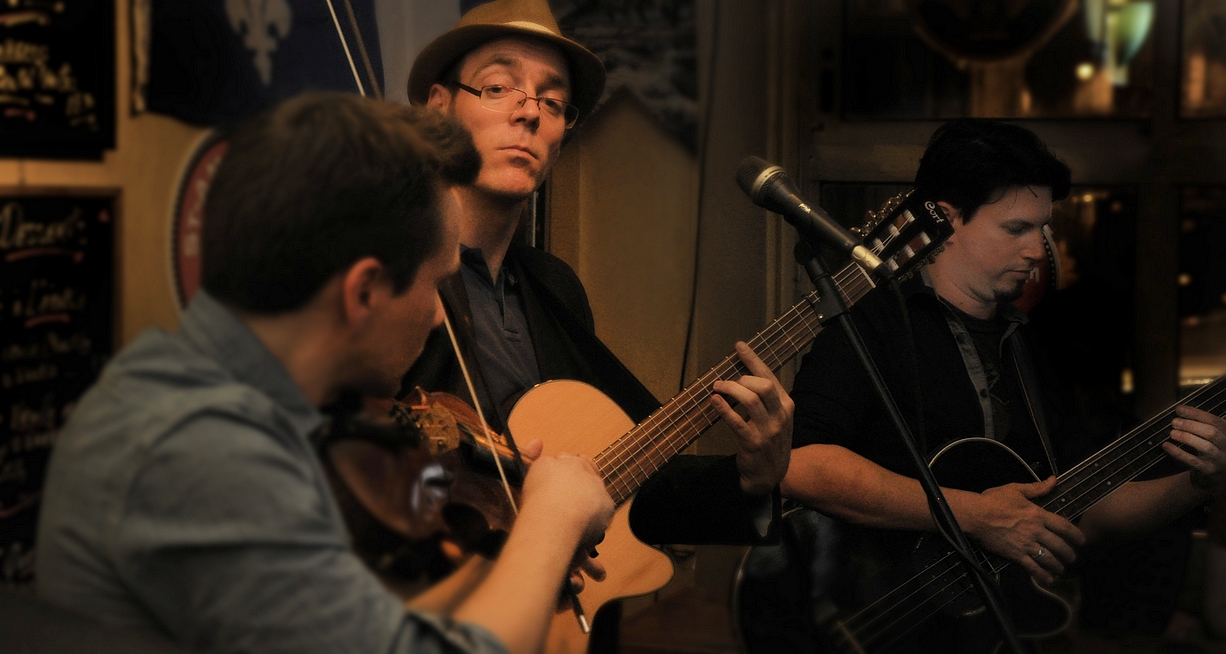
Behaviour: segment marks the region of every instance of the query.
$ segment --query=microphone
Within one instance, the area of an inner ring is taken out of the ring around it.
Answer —
[[[813,245],[824,243],[835,248],[881,279],[887,279],[892,276],[890,270],[880,259],[849,232],[826,214],[819,206],[810,206],[800,194],[784,170],[756,156],[749,156],[742,161],[736,172],[737,183],[756,205],[781,215],[792,225]]]

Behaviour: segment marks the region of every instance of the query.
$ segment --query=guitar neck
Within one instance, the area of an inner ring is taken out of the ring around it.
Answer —
[[[750,373],[734,353],[706,372],[668,402],[594,458],[615,503],[619,505],[631,497],[646,480],[717,421],[719,417],[709,400],[714,381],[735,379]],[[777,370],[811,342],[823,327],[814,309],[820,298],[814,291],[746,342],[771,370]],[[839,271],[833,278],[849,306],[873,288],[871,280],[859,266],[853,263]]]
[[[1042,504],[1043,508],[1072,520],[1124,483],[1133,479],[1165,457],[1161,444],[1166,441],[1176,405],[1189,405],[1220,416],[1226,413],[1226,376],[1222,376],[1115,441],[1074,468],[1059,476],[1056,488]]]

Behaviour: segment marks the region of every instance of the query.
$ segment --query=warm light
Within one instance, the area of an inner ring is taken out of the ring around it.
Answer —
[[[1193,315],[1192,316],[1188,316],[1183,319],[1183,326],[1187,327],[1192,328],[1199,326],[1201,321],[1199,316]]]
[[[1090,80],[1094,75],[1095,70],[1093,64],[1087,62],[1083,62],[1076,67],[1076,75],[1079,80],[1084,81]]]
[[[1220,298],[1222,304],[1226,305],[1226,293],[1224,293]]]
[[[1192,282],[1192,278],[1190,274],[1186,273],[1180,273],[1178,277],[1178,285],[1182,287],[1188,287]]]
[[[1121,372],[1121,377],[1120,381],[1121,385],[1121,393],[1127,395],[1134,393],[1134,386],[1133,373],[1131,368],[1124,368]]]
[[[1088,203],[1093,202],[1094,198],[1092,194],[1087,193],[1081,198],[1084,202]]]

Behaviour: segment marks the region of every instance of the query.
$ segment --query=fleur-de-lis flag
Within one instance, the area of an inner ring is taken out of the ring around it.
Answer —
[[[232,124],[284,98],[308,89],[359,90],[353,72],[355,67],[365,93],[375,97],[384,87],[379,37],[375,17],[375,0],[332,0],[335,22],[327,0],[150,0],[148,16],[149,53],[144,98],[146,108],[199,124],[212,125]],[[352,69],[336,27],[339,23],[353,61]]]

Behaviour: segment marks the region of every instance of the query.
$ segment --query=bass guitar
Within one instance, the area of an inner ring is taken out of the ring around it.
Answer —
[[[518,401],[507,420],[512,436],[520,442],[540,437],[547,450],[592,455],[618,508],[600,546],[600,558],[609,573],[603,582],[588,582],[578,599],[589,616],[607,602],[619,598],[645,594],[663,587],[673,575],[672,563],[666,554],[635,539],[627,521],[632,498],[642,483],[717,421],[718,415],[708,401],[714,381],[734,379],[749,372],[734,353],[707,372],[637,426],[612,400],[584,382],[550,381],[533,388]],[[898,195],[871,216],[863,242],[901,278],[913,273],[922,262],[936,253],[953,229],[935,204]],[[823,326],[815,310],[821,300],[814,291],[747,342],[772,370],[777,370],[810,343]],[[554,618],[545,648],[551,652],[584,652],[588,639],[571,616],[563,614]],[[857,264],[849,264],[833,277],[849,306],[874,288],[871,280]]]
[[[826,543],[802,543],[803,535],[822,534],[830,537],[833,520],[806,509],[789,516],[791,530],[782,549],[757,548],[746,560],[750,568],[771,570],[755,579],[752,573],[738,585],[738,618],[746,649],[753,654],[783,651],[881,653],[908,642],[922,625],[942,619],[988,649],[998,646],[994,620],[984,609],[965,566],[938,533],[914,534],[900,545],[904,532],[875,532],[865,547],[835,543],[847,534],[874,531],[840,525]],[[1166,458],[1163,448],[1177,405],[1188,405],[1226,417],[1226,379],[1224,375],[1152,418],[1061,475],[1053,491],[1036,502],[1041,508],[1073,521],[1120,486]],[[1006,484],[1040,481],[1028,465],[1007,446],[989,439],[975,438],[956,441],[939,450],[930,464],[940,486],[978,492]],[[1032,638],[1054,634],[1068,626],[1072,610],[1064,599],[1037,584],[1026,572],[1008,559],[976,549],[974,554],[986,571],[998,579],[1019,635]],[[893,551],[909,553],[890,562],[877,562],[877,577],[856,580],[860,587],[882,586],[881,580],[903,580],[890,591],[851,609],[838,600],[863,593],[824,588],[809,572],[818,568],[826,546],[844,550],[832,570],[874,547],[873,542],[892,541]],[[773,632],[789,631],[788,648],[781,650]],[[774,607],[789,614],[764,616],[762,606]],[[760,623],[766,618],[775,623],[768,628]],[[792,559],[800,553],[804,561]]]

